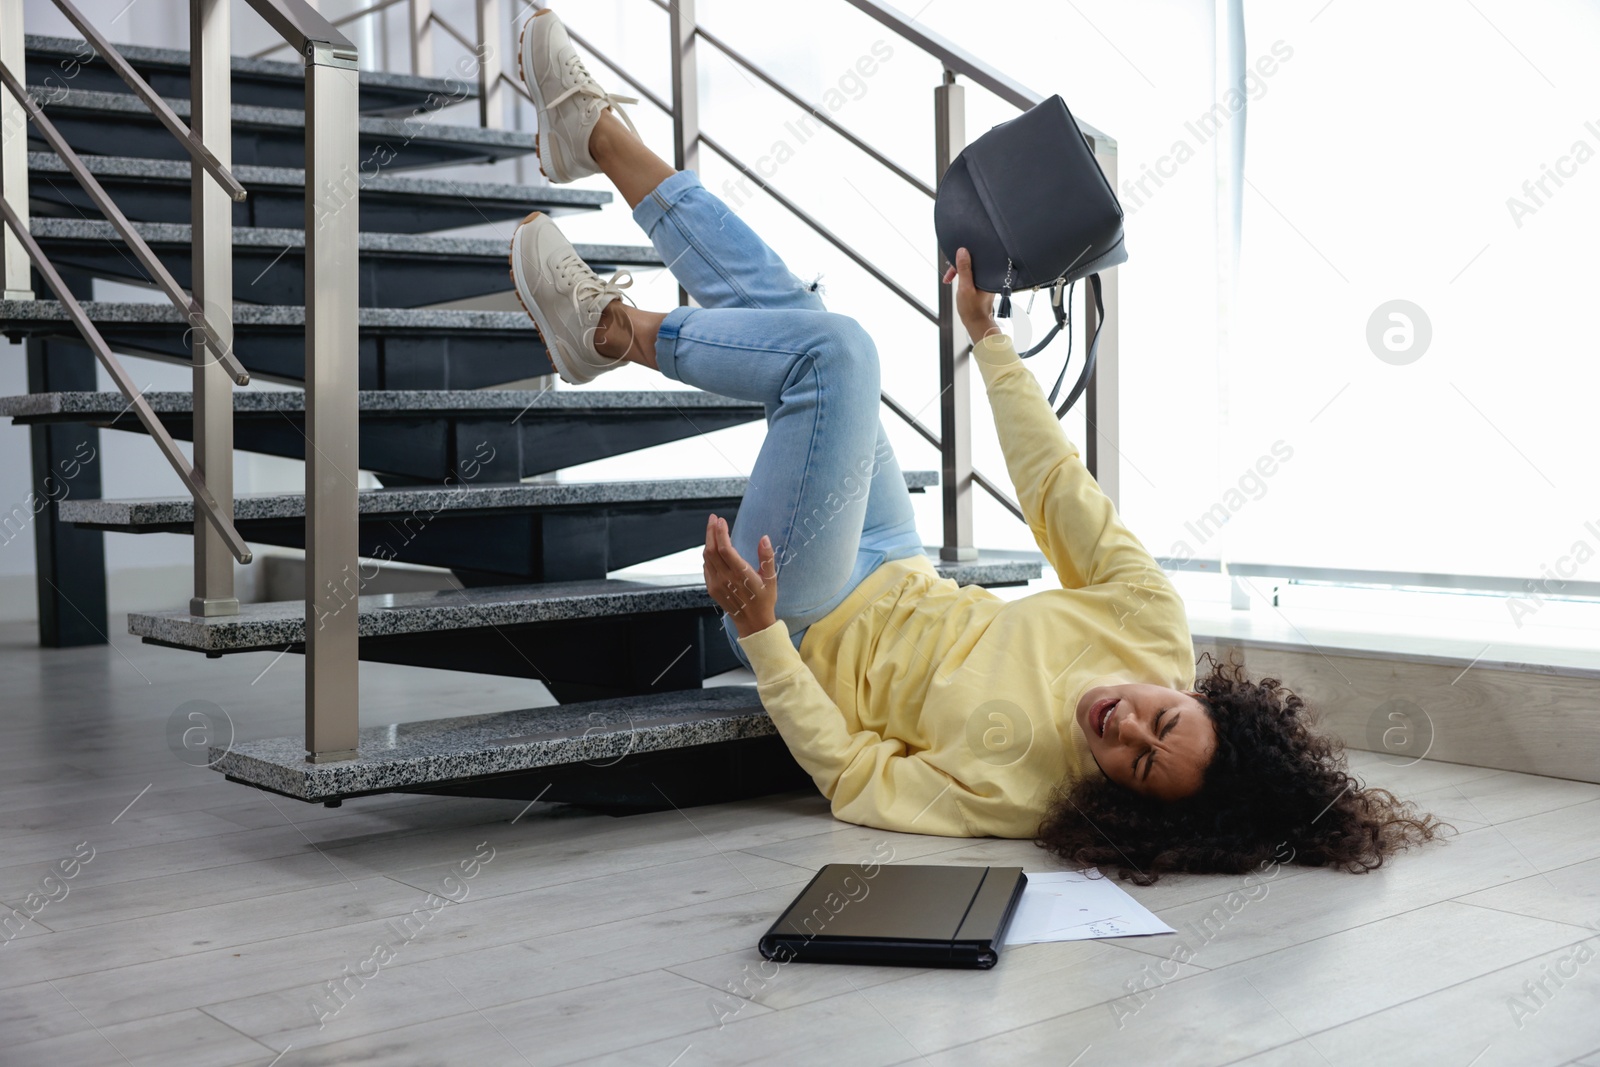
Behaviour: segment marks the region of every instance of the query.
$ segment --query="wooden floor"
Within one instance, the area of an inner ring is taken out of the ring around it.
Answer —
[[[303,662],[261,654],[216,660],[137,644],[114,623],[114,647],[41,652],[27,626],[0,626],[0,899],[9,910],[45,900],[34,922],[0,948],[0,1063],[33,1065],[604,1064],[938,1064],[1429,1064],[1600,1065],[1600,786],[1455,765],[1392,766],[1369,754],[1353,760],[1370,783],[1389,786],[1455,822],[1461,833],[1368,877],[1289,869],[1242,898],[1239,877],[1182,877],[1131,892],[1181,933],[1177,936],[1013,947],[992,973],[761,964],[754,943],[818,864],[887,855],[902,862],[1053,864],[1031,844],[890,835],[834,822],[820,798],[797,795],[620,819],[542,804],[383,796],[324,810],[256,792],[184,763],[169,744],[169,722],[187,700],[215,701],[245,738],[298,732]],[[538,690],[519,683],[388,667],[363,667],[367,723],[530,705]],[[1183,936],[1194,954],[1180,972],[1162,964]],[[1190,924],[1216,913],[1205,938]]]

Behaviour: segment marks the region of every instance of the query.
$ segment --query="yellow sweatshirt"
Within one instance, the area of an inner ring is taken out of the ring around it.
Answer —
[[[1074,714],[1080,696],[1098,683],[1145,682],[1186,689],[1194,684],[1194,650],[1182,602],[1174,587],[1095,483],[1008,338],[996,335],[974,346],[1011,478],[1034,538],[1064,585],[1008,602],[979,586],[957,587],[922,555],[881,565],[834,611],[810,627],[796,651],[783,621],[739,640],[756,673],[760,698],[794,757],[813,778],[841,820],[889,830],[950,836],[1034,837],[1055,787],[1085,775],[1100,775]]]

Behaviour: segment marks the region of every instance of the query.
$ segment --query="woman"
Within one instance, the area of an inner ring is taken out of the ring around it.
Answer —
[[[986,590],[941,579],[923,552],[902,475],[879,420],[879,367],[874,343],[854,320],[825,311],[822,299],[690,172],[676,172],[643,145],[618,105],[586,71],[556,15],[543,9],[526,23],[519,46],[521,70],[538,111],[540,167],[556,183],[604,171],[696,306],[649,313],[620,299],[631,278],[593,275],[547,216],[530,214],[512,238],[512,279],[565,381],[583,384],[627,361],[704,390],[764,403],[769,427],[733,528],[714,514],[706,526],[705,579],[739,657],[756,672],[760,697],[789,748],[843,820],[900,832],[1033,838],[1075,864],[1115,866],[1145,884],[1167,871],[1245,872],[1290,847],[1297,862],[1369,870],[1398,848],[1433,837],[1437,825],[1381,790],[1357,788],[1333,742],[1309,732],[1302,702],[1271,679],[1250,682],[1236,665],[1216,665],[1197,685],[1191,638],[1179,594],[1098,488],[992,314],[993,295],[974,289],[966,249],[948,272],[1000,432],[1008,468],[1032,532],[1065,587],[1005,603]]]

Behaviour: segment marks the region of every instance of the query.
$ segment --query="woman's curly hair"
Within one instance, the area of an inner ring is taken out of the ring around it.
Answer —
[[[1314,718],[1302,699],[1271,677],[1252,682],[1239,662],[1218,663],[1206,652],[1211,671],[1195,687],[1216,728],[1217,748],[1197,793],[1179,801],[1163,801],[1135,793],[1105,778],[1088,778],[1063,784],[1046,815],[1035,842],[1076,865],[1117,868],[1122,879],[1149,886],[1167,872],[1244,873],[1270,861],[1337,867],[1357,874],[1376,868],[1392,853],[1433,839],[1445,825],[1381,788],[1366,788],[1348,772],[1341,742],[1312,731]]]

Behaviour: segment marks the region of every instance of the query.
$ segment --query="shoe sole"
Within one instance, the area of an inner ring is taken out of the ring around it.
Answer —
[[[517,53],[518,76],[528,90],[536,109],[536,116],[542,131],[548,114],[536,80],[528,78],[525,62],[525,38],[535,19],[550,12],[550,8],[541,8],[525,22],[519,33]],[[536,156],[541,174],[548,180],[562,185],[572,180],[555,177],[556,168],[552,148],[542,142],[542,137],[536,134],[535,141]]]
[[[514,292],[520,305],[532,321],[536,334],[544,345],[559,376],[569,384],[581,384],[566,363],[557,344],[552,341],[555,332],[539,311],[536,300],[531,308],[522,294],[525,283],[521,276],[521,257],[517,251],[517,237],[528,223],[524,222],[515,229],[509,248],[508,269]],[[543,212],[535,212],[534,217],[541,216]]]

